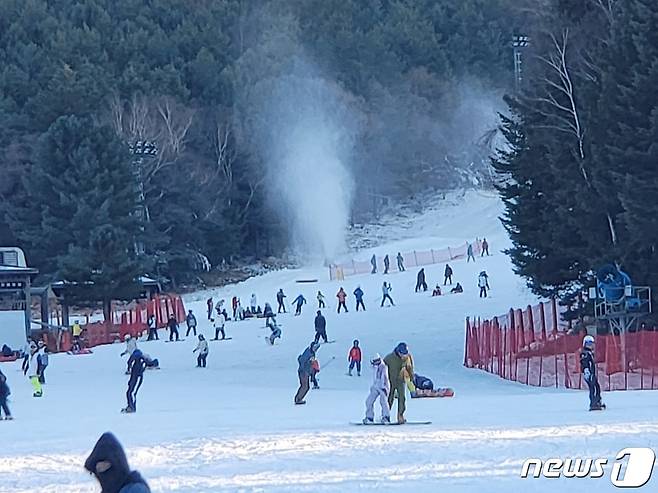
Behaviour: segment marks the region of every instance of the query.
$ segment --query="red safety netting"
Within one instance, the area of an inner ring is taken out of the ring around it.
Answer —
[[[404,260],[403,264],[405,268],[411,268],[421,266],[447,262],[467,258],[467,252],[468,244],[466,241],[463,245],[441,249],[425,251],[415,251],[402,253]],[[347,276],[370,273],[373,270],[370,261],[358,261],[353,259],[352,261],[331,265],[329,268],[330,280],[341,280]],[[397,257],[397,252],[389,254],[390,263],[389,272],[398,272]],[[482,240],[476,239],[472,244],[473,248],[473,252],[475,256],[481,255],[482,249]],[[383,256],[378,256],[377,261],[378,271],[383,273],[384,269]]]
[[[584,387],[580,369],[579,356],[583,334],[569,334],[569,327],[560,321],[560,311],[554,300],[534,306],[528,306],[525,310],[513,309],[507,314],[488,320],[466,320],[466,340],[464,365],[498,375],[502,378],[533,386],[579,388]],[[642,331],[621,335],[596,335],[596,358],[599,382],[603,390],[627,390],[658,389],[658,331]]]

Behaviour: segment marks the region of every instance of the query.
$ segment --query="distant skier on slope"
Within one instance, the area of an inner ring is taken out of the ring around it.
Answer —
[[[361,365],[362,355],[361,350],[359,346],[359,341],[360,340],[356,339],[353,341],[353,345],[348,354],[348,360],[349,364],[348,371],[348,375],[352,377],[352,372],[355,366],[356,366],[358,376],[361,376]]]
[[[302,308],[303,304],[306,304],[306,300],[302,294],[299,294],[293,301],[293,303],[296,307],[295,312],[295,316],[299,316],[302,312]]]
[[[423,291],[427,291],[428,287],[426,281],[424,268],[421,268],[417,275],[417,283],[415,288],[415,292],[419,292],[422,288]]]
[[[209,321],[212,319],[213,305],[213,299],[212,297],[207,299],[207,317]]]
[[[452,282],[453,271],[450,265],[446,264],[444,272],[444,286],[448,284],[452,285],[453,280]]]
[[[157,329],[156,319],[154,315],[150,315],[148,318],[147,322],[148,332],[148,336],[147,341],[155,340],[159,340]],[[212,306],[211,309],[212,311]]]
[[[208,343],[203,335],[199,333],[198,338],[198,343],[196,347],[193,351],[193,353],[198,352],[197,359],[197,367],[201,367],[206,368],[206,360],[209,352],[209,348]]]
[[[344,308],[345,312],[349,312],[346,305],[346,301],[347,295],[343,287],[340,287],[339,291],[336,296],[337,297],[339,302],[338,304],[337,313],[340,313],[341,307]]]
[[[490,256],[489,251],[489,245],[486,239],[487,238],[483,238],[482,245],[481,244],[482,248],[481,256],[482,258],[485,254],[488,256]]]
[[[277,313],[282,313],[280,312],[286,313],[286,309],[285,307],[284,300],[286,296],[283,291],[283,289],[281,289],[277,292],[276,299],[277,297],[278,307]]]
[[[170,342],[174,340],[174,334],[175,336],[175,340],[179,342],[179,333],[178,331],[179,325],[174,314],[171,314],[168,321],[168,326],[170,331],[170,335],[169,340]]]
[[[314,342],[317,343],[322,339],[325,343],[327,342],[326,323],[326,319],[322,314],[320,310],[318,310],[314,321],[315,333],[315,337]]]
[[[384,304],[387,299],[390,302],[391,306],[395,306],[395,303],[393,301],[392,297],[390,295],[391,290],[392,292],[392,287],[390,283],[384,282],[382,286],[382,295],[381,307],[384,307]]]
[[[186,317],[186,324],[187,326],[186,337],[189,336],[191,330],[194,334],[196,337],[197,333],[196,329],[197,327],[197,321],[195,316],[194,315],[192,310],[190,308]]]
[[[129,371],[130,377],[128,383],[128,388],[126,393],[127,401],[127,407],[121,410],[126,413],[132,413],[136,412],[136,400],[137,394],[143,382],[143,376],[146,366],[146,362],[141,351],[137,348],[132,354],[129,360]]]
[[[407,422],[404,416],[406,409],[405,381],[402,370],[406,368],[406,359],[408,355],[408,349],[406,343],[400,342],[396,347],[389,355],[383,359],[388,369],[388,375],[390,383],[390,391],[388,395],[388,399],[389,409],[392,409],[396,396],[398,400],[398,413],[397,417],[398,423],[403,424]]]
[[[320,292],[322,291],[318,291],[317,295],[318,307],[319,308],[326,308],[325,299],[324,295]]]
[[[480,290],[480,295],[479,293],[480,298],[486,298],[488,295],[488,291],[490,288],[488,282],[488,276],[486,272],[487,271],[481,271],[478,277],[478,286]]]
[[[364,424],[372,424],[374,421],[374,403],[378,398],[381,406],[381,423],[390,423],[390,408],[387,400],[391,390],[387,366],[379,354],[376,354],[370,361],[373,372],[373,381],[370,388],[370,392],[366,400],[366,410],[365,417],[363,421]]]
[[[590,403],[589,411],[605,409],[605,404],[602,404],[601,395],[601,391],[597,376],[596,362],[594,356],[594,336],[588,335],[583,338],[583,347],[580,356],[580,364],[584,379],[588,387]]]
[[[384,274],[388,274],[390,265],[390,261],[389,256],[390,255],[386,254],[383,261],[384,265]]]
[[[377,261],[376,256],[377,255],[373,254],[370,261],[372,267],[371,274],[376,274],[377,270]]]
[[[213,340],[219,340],[219,333],[221,332],[222,336],[222,340],[226,338],[225,329],[226,318],[223,313],[219,313],[215,318],[213,322],[213,325],[215,329],[215,336]]]
[[[467,263],[470,262],[471,258],[475,263],[475,257],[473,251],[473,245],[467,242]]]
[[[312,359],[315,358],[318,347],[319,349],[319,344],[313,341],[305,350],[303,353],[298,356],[298,374],[300,385],[294,399],[294,403],[297,405],[302,405],[306,403],[304,399],[310,388],[310,378],[312,367]]]
[[[356,309],[357,313],[359,310],[359,306],[361,306],[364,312],[366,309],[363,300],[364,293],[360,286],[357,286],[357,287],[353,293],[355,297],[356,301]]]
[[[401,272],[405,272],[404,261],[404,259],[401,253],[399,251],[396,258],[397,262],[398,270]]]
[[[255,293],[252,293],[250,300],[250,308],[252,313],[256,313],[257,311],[258,304],[257,303],[257,297]]]

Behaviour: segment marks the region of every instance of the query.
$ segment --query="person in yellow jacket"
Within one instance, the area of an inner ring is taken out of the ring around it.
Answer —
[[[401,370],[401,376],[404,381],[406,386],[409,390],[411,394],[417,390],[413,381],[414,369],[413,359],[411,353],[409,352],[404,359],[403,366]]]
[[[77,319],[73,324],[72,328],[72,332],[73,340],[72,349],[78,352],[81,348],[80,341],[81,332],[82,334],[82,329]]]
[[[38,364],[38,360],[37,360],[39,352],[37,345],[32,341],[30,344],[30,356],[28,366],[25,371],[33,387],[34,391],[33,396],[36,397],[42,397],[42,387],[39,379]]]

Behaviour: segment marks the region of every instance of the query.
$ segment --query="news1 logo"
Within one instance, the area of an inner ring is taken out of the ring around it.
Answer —
[[[650,448],[624,448],[616,456],[615,460],[611,465],[609,460],[604,458],[569,458],[565,459],[553,458],[543,461],[539,459],[529,459],[524,462],[521,473],[522,478],[534,477],[557,478],[600,478],[604,476],[609,468],[611,484],[619,488],[639,488],[647,484],[651,477],[656,457],[654,451]],[[625,471],[621,471],[625,464]]]

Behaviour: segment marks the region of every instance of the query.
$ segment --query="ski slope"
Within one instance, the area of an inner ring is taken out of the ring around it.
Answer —
[[[473,194],[463,203],[410,219],[409,236],[393,229],[388,237],[382,236],[377,251],[396,252],[402,242],[422,248],[439,247],[479,236],[489,238],[493,256],[468,264],[461,260],[452,264],[456,281],[463,283],[466,293],[433,298],[427,293],[414,293],[416,271],[389,275],[396,307],[379,308],[382,275],[349,277],[343,282],[330,282],[325,268],[277,271],[240,284],[187,296],[186,306],[193,309],[207,338],[214,334],[205,317],[205,299],[239,295],[245,305],[254,291],[260,304],[273,299],[281,286],[291,300],[301,292],[309,301],[301,317],[280,316],[284,337],[272,348],[263,339],[269,333],[261,319],[227,323],[227,333],[233,340],[211,343],[207,369],[195,368],[194,337],[178,343],[140,342],[141,350],[160,360],[162,370],[147,372],[138,397],[138,412],[132,416],[118,413],[125,404],[125,358],[119,357],[123,344],[96,348],[91,356],[52,356],[43,399],[32,399],[29,383],[22,375],[19,362],[0,365],[12,389],[10,405],[16,421],[0,423],[0,492],[99,492],[96,481],[83,470],[83,461],[102,432],[113,431],[126,447],[131,466],[141,471],[155,492],[308,492],[387,491],[393,487],[419,492],[577,492],[595,487],[597,492],[615,491],[608,478],[575,480],[519,479],[522,462],[531,457],[612,457],[624,447],[658,447],[657,392],[622,392],[606,394],[607,412],[588,413],[585,392],[530,388],[462,367],[465,315],[495,315],[537,301],[513,273],[508,259],[500,252],[508,240],[496,221],[501,208],[495,197]],[[347,423],[362,419],[371,377],[367,361],[373,353],[387,354],[400,340],[408,343],[419,373],[431,377],[435,385],[455,388],[455,398],[407,400],[407,420],[433,420],[430,426],[356,427]],[[334,344],[323,345],[317,354],[323,367],[319,376],[320,390],[310,390],[305,407],[292,405],[297,386],[296,357],[314,337],[315,294],[319,288],[328,298],[327,331]],[[347,377],[347,354],[354,338],[360,339],[365,362],[362,376]],[[490,276],[491,298],[480,300],[476,287],[477,273],[485,268]],[[342,284],[350,295],[347,314],[335,314],[336,293]],[[355,313],[352,292],[359,284],[365,292],[366,312]],[[442,276],[443,264],[425,268],[430,289]],[[296,279],[318,278],[317,284],[297,284]],[[641,490],[656,491],[655,477]]]

